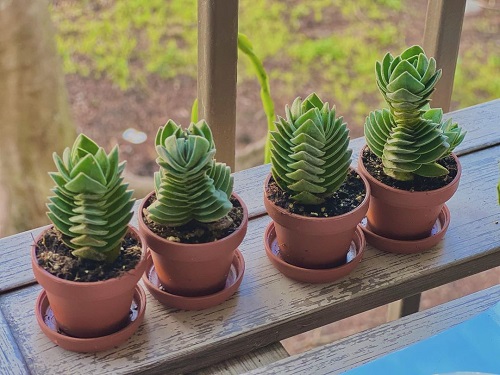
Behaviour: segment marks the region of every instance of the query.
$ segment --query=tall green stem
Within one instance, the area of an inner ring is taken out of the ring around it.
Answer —
[[[238,33],[238,49],[242,52],[249,58],[254,68],[261,87],[260,94],[263,107],[267,120],[268,130],[265,148],[265,153],[264,162],[269,164],[271,156],[270,150],[272,146],[270,140],[270,132],[275,130],[274,117],[275,119],[274,104],[270,93],[270,89],[268,77],[261,60],[256,55],[254,52],[253,47],[248,37],[242,33]]]
[[[270,163],[271,159],[271,149],[270,132],[276,130],[274,122],[275,115],[274,110],[274,103],[271,96],[268,76],[261,61],[254,52],[253,47],[248,37],[242,33],[238,33],[238,49],[245,54],[250,60],[254,69],[261,87],[260,94],[263,107],[267,120],[268,130],[265,148],[265,152],[264,163]],[[195,99],[192,106],[191,115],[191,122],[196,123],[198,120],[198,99]]]

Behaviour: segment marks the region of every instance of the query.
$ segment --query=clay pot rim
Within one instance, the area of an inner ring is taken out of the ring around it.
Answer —
[[[118,277],[111,278],[106,280],[98,281],[78,282],[57,277],[46,270],[37,263],[36,250],[38,241],[46,232],[54,227],[52,223],[51,225],[46,226],[36,238],[31,246],[31,257],[32,269],[36,268],[54,283],[61,284],[66,284],[76,288],[87,288],[93,286],[108,285],[119,282],[125,276],[139,269],[141,265],[145,265],[147,253],[146,242],[140,233],[138,229],[129,224],[128,225],[129,230],[127,233],[133,232],[132,233],[141,243],[141,258],[134,268],[130,270]]]
[[[132,321],[120,330],[106,335],[89,338],[82,338],[65,335],[53,330],[46,324],[42,315],[42,307],[45,303],[50,306],[46,292],[43,288],[36,300],[35,311],[36,319],[41,329],[49,339],[65,350],[86,353],[91,353],[103,351],[122,344],[130,338],[137,330],[142,323],[145,313],[147,301],[145,290],[140,285],[136,285],[134,291],[134,296],[132,301],[136,301],[138,306],[138,313],[136,319]]]
[[[290,216],[297,220],[304,220],[314,222],[325,222],[325,220],[335,221],[344,219],[349,216],[354,215],[364,208],[368,204],[370,197],[371,193],[371,189],[367,179],[360,173],[354,168],[350,166],[349,169],[352,170],[358,174],[362,180],[365,187],[365,198],[359,204],[359,205],[352,210],[341,215],[334,216],[330,217],[317,217],[305,216],[289,212],[289,211],[277,205],[267,197],[266,189],[272,176],[272,172],[269,173],[265,180],[263,189],[264,191],[264,199],[274,206],[274,208],[281,214]]]
[[[440,188],[431,190],[421,191],[409,191],[392,187],[383,183],[370,174],[364,165],[362,158],[363,152],[365,148],[369,148],[366,143],[361,149],[359,153],[358,162],[358,169],[362,170],[363,174],[366,174],[368,180],[375,185],[381,188],[404,195],[411,196],[415,196],[415,194],[439,194],[443,191],[447,190],[459,183],[462,171],[461,164],[456,154],[452,152],[450,155],[454,158],[457,164],[457,173],[455,177],[451,182],[444,186]]]
[[[146,224],[143,219],[144,217],[143,210],[146,208],[145,205],[151,195],[155,193],[154,190],[144,197],[139,206],[138,210],[138,214],[139,227],[140,227],[148,231],[149,235],[159,241],[175,244],[176,247],[183,248],[192,248],[193,246],[197,248],[201,248],[203,246],[211,245],[215,242],[222,241],[228,241],[234,237],[238,236],[241,231],[248,226],[248,209],[245,203],[241,197],[233,191],[231,195],[238,200],[240,204],[243,209],[243,217],[242,221],[235,231],[229,235],[216,241],[201,243],[182,243],[169,240],[158,235],[152,231]]]

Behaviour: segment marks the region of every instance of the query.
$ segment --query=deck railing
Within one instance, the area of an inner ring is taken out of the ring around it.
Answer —
[[[198,0],[198,84],[199,118],[205,118],[211,126],[218,146],[217,159],[230,165],[234,171],[235,161],[237,54],[238,10],[238,0]],[[428,0],[424,34],[422,44],[427,54],[436,58],[437,66],[444,71],[433,95],[433,107],[441,107],[445,113],[449,111],[466,2],[466,0]],[[420,293],[390,305],[388,316],[390,320],[418,311],[420,302]]]

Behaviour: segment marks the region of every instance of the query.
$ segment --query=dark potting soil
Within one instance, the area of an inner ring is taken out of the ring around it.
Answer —
[[[366,169],[374,178],[388,186],[402,190],[409,191],[429,191],[441,188],[447,185],[456,177],[458,170],[457,164],[454,158],[450,155],[437,161],[437,163],[445,167],[450,172],[446,175],[437,177],[429,177],[415,176],[413,180],[407,181],[399,181],[385,174],[383,168],[382,159],[377,156],[367,147],[364,147],[362,155],[362,161]]]
[[[267,197],[271,201],[278,206],[287,210],[292,213],[304,216],[313,217],[329,217],[338,216],[350,212],[360,205],[366,195],[364,184],[357,172],[350,170],[345,181],[333,195],[325,200],[321,205],[305,205],[297,203],[290,199],[290,194],[280,188],[272,177],[266,189]]]
[[[116,260],[112,263],[99,262],[85,259],[81,259],[71,254],[71,249],[62,240],[62,233],[53,228],[44,233],[38,242],[36,252],[38,264],[50,273],[62,279],[79,282],[87,282],[102,281],[114,278],[119,276],[134,268],[140,260],[142,251],[141,244],[133,237],[128,233],[122,241],[120,254]]]
[[[158,224],[147,218],[147,213],[145,208],[144,212],[143,219],[148,228],[156,234],[161,237],[175,242],[192,244],[195,243],[206,243],[215,241],[226,237],[233,233],[241,224],[243,220],[243,209],[237,199],[231,197],[230,201],[233,205],[232,209],[224,218],[212,223],[202,223],[194,220],[180,226],[175,227]],[[148,200],[145,206],[146,208],[157,199],[154,193]]]

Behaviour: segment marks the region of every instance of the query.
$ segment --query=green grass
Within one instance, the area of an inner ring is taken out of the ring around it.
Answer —
[[[240,0],[239,30],[248,36],[269,74],[271,90],[276,85],[283,88],[279,93],[293,99],[307,83],[319,92],[329,93],[328,101],[336,103],[340,113],[350,112],[351,121],[360,126],[368,112],[383,103],[375,85],[374,64],[388,50],[398,54],[405,46],[404,21],[400,15],[404,10],[403,0],[361,0],[349,2],[338,0],[291,1],[253,0]],[[57,41],[66,72],[99,78],[105,76],[124,89],[144,83],[148,74],[157,74],[167,79],[179,75],[196,76],[197,40],[196,0],[125,0],[121,1],[83,0],[66,5],[64,1],[51,9],[58,30]],[[453,99],[460,108],[500,96],[499,59],[498,47],[492,44],[488,49],[477,46],[469,49],[458,65]],[[239,83],[253,78],[253,67],[248,59],[241,58],[239,64]],[[306,35],[303,25],[315,21],[319,26],[315,35]],[[489,27],[478,21],[477,32]]]

